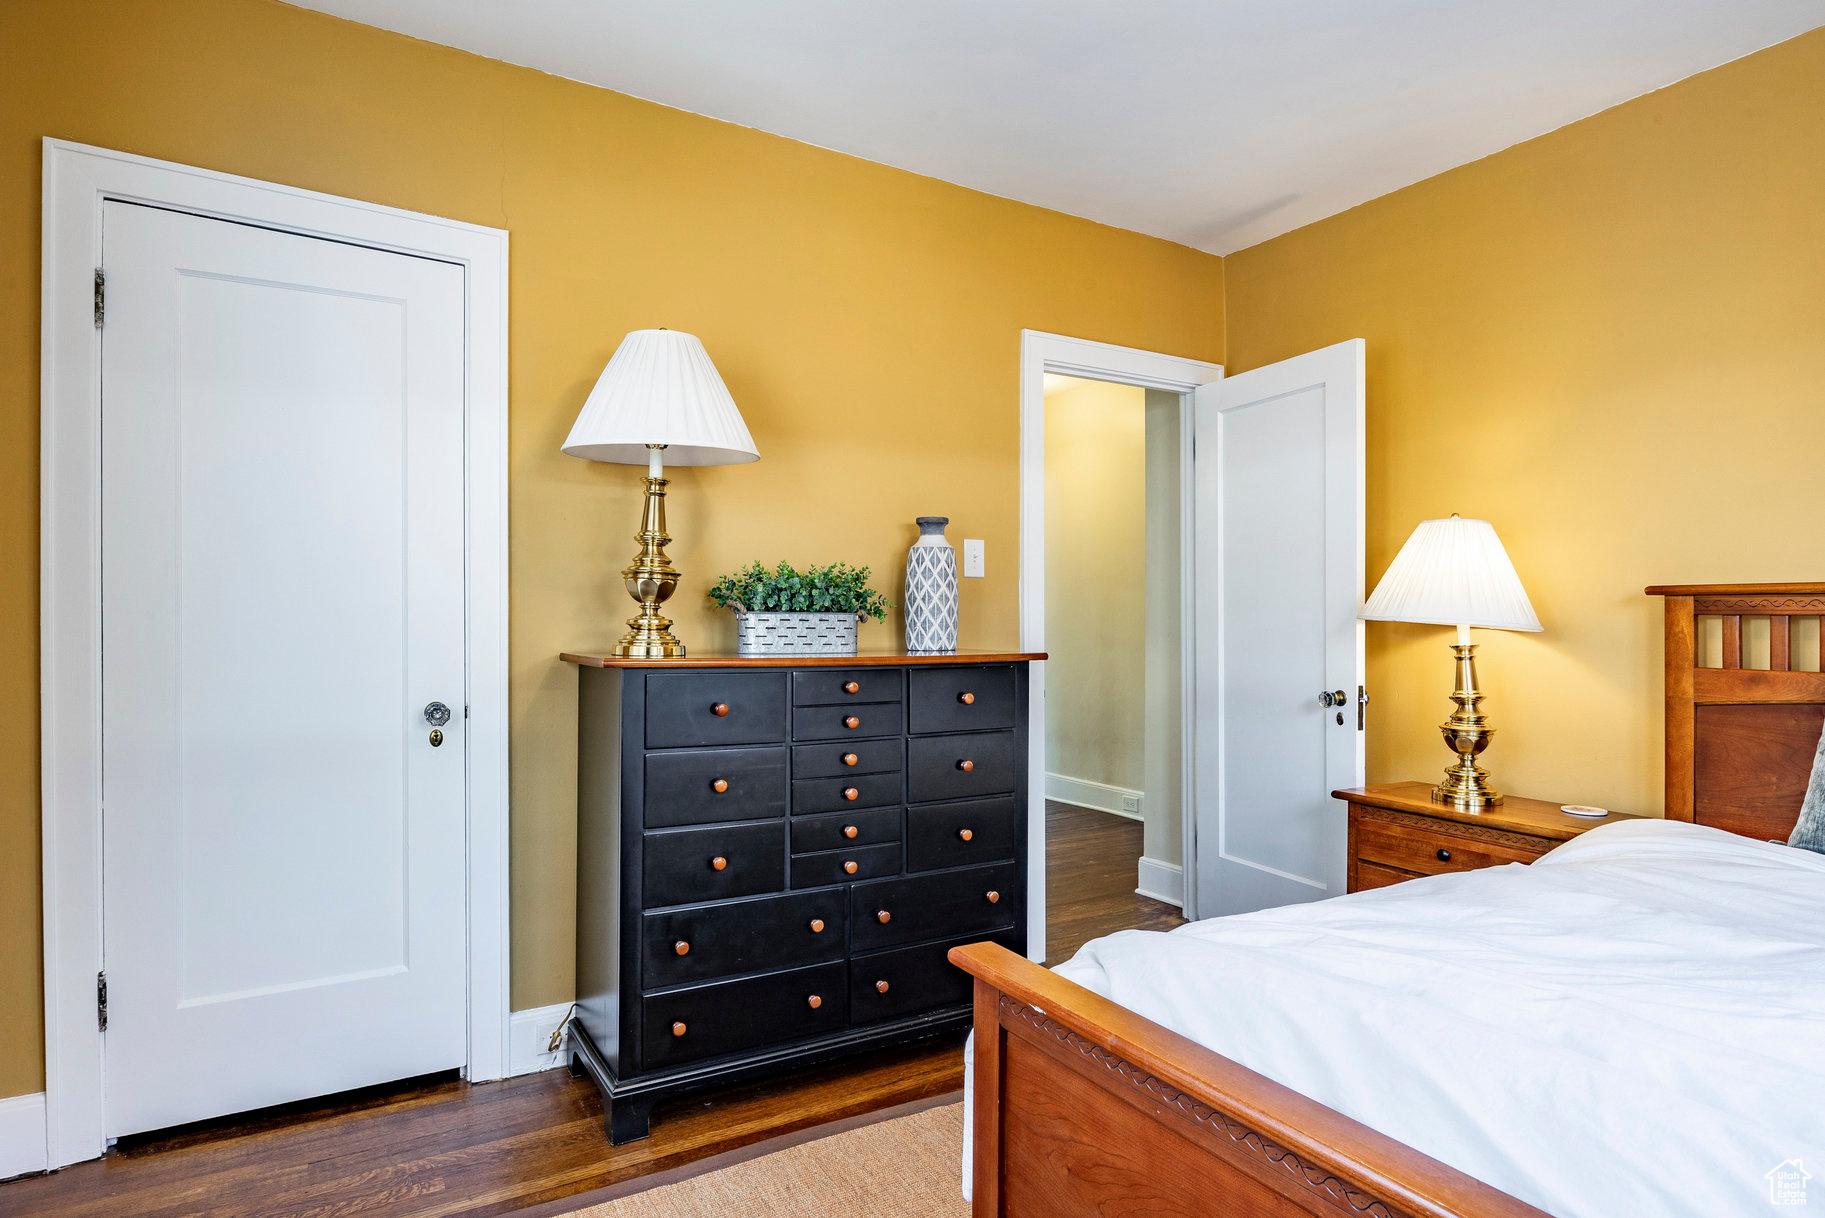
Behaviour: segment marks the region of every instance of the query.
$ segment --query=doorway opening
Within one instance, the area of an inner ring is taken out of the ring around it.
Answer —
[[[1125,928],[1166,930],[1183,923],[1183,803],[1180,526],[1183,393],[1047,371],[1044,377],[1044,611],[1048,691],[1044,706],[1046,851],[1048,963],[1068,959],[1084,942]]]

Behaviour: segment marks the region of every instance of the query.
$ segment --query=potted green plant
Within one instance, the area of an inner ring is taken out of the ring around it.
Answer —
[[[738,654],[744,656],[776,654],[856,654],[858,623],[865,618],[884,619],[887,610],[895,606],[868,583],[869,567],[854,568],[842,562],[799,570],[783,560],[771,570],[758,562],[719,578],[708,591],[709,600],[736,613]]]

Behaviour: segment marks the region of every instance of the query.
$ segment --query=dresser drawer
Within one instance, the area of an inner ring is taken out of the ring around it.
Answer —
[[[929,875],[876,881],[851,887],[851,937],[854,950],[861,951],[897,946],[922,940],[990,930],[1014,924],[1020,900],[1018,867],[1013,863]]]
[[[952,939],[941,942],[879,953],[852,959],[849,978],[850,1020],[853,1026],[970,1002],[973,996],[973,980],[970,974],[950,963],[946,957],[952,947],[981,940],[974,938]],[[1011,939],[1003,944],[1015,948]]]
[[[793,740],[841,740],[897,735],[902,731],[903,709],[900,703],[865,703],[837,706],[795,707],[792,713]]]
[[[822,961],[840,960],[846,952],[847,895],[839,891],[750,899],[703,908],[647,914],[642,921],[642,988],[651,990],[740,973],[789,968]]]
[[[1414,874],[1358,860],[1354,866],[1355,886],[1351,891],[1365,891],[1394,885],[1415,878],[1422,878]]]
[[[794,855],[791,860],[791,887],[795,889],[823,886],[876,877],[898,875],[901,870],[901,844],[897,841],[884,844],[847,848],[810,854]]]
[[[1012,731],[943,736],[914,737],[908,741],[908,797],[913,803],[1012,792],[1015,786],[1016,762],[1016,741]]]
[[[740,672],[736,673],[659,673],[646,676],[646,746],[656,748],[774,742],[786,739],[788,673],[780,672]]]
[[[790,824],[791,849],[795,854],[898,841],[900,837],[902,812],[898,807],[892,808],[793,819]]]
[[[778,891],[784,888],[785,822],[646,833],[644,838],[643,904],[646,908],[711,901]]]
[[[807,1038],[839,1030],[847,1023],[847,965],[841,961],[743,980],[715,983],[642,998],[643,1065],[649,1069],[740,1051],[755,1046]]]
[[[1011,665],[974,668],[917,668],[908,672],[908,731],[919,733],[1007,728],[1015,723],[1015,673]]]
[[[791,785],[791,807],[794,814],[817,813],[852,808],[869,808],[902,803],[903,780],[899,771],[879,774],[812,779],[795,779]]]
[[[828,743],[796,745],[792,750],[793,777],[798,778],[832,777],[861,773],[901,771],[904,759],[904,741],[898,738],[842,740]]]
[[[863,702],[901,701],[903,696],[903,669],[877,667],[852,669],[816,668],[794,672],[792,676],[792,701],[795,706]]]
[[[1553,844],[1540,838],[1538,850],[1521,843],[1534,841],[1514,834],[1515,844],[1502,844],[1411,825],[1360,819],[1356,826],[1356,858],[1367,862],[1425,875],[1463,871],[1515,862],[1532,863]]]
[[[906,836],[908,869],[914,871],[939,869],[1014,858],[1018,835],[1020,811],[1012,798],[968,801],[910,808],[907,813]]]
[[[786,814],[786,771],[787,749],[780,747],[683,750],[646,754],[643,786],[644,822],[648,828],[726,821],[775,818]]]

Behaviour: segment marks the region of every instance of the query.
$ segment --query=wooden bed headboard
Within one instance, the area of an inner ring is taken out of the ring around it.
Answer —
[[[1796,822],[1825,719],[1825,678],[1815,662],[1808,671],[1793,668],[1795,624],[1816,619],[1825,646],[1825,584],[1653,585],[1646,593],[1665,597],[1665,815],[1757,838],[1786,840]],[[1755,655],[1753,667],[1745,667],[1745,619],[1767,618],[1766,668]],[[1721,666],[1701,665],[1700,625],[1715,616],[1721,628]]]

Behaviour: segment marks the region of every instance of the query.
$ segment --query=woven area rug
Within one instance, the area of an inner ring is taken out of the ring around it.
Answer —
[[[850,1128],[672,1182],[569,1210],[569,1218],[934,1218],[968,1218],[970,1208],[960,1194],[960,1155],[963,1126],[962,1103],[952,1102],[907,1115]]]

